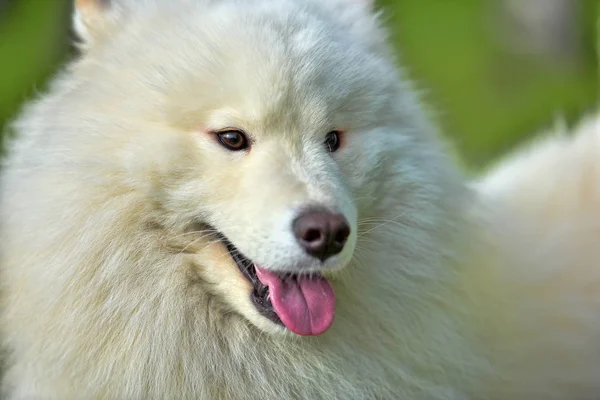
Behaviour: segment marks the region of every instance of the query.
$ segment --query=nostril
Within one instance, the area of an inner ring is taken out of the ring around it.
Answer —
[[[322,232],[318,229],[308,229],[302,236],[302,240],[309,243],[319,242],[319,241],[323,240],[323,236]]]
[[[350,228],[347,226],[343,226],[336,234],[334,240],[336,244],[340,245],[344,245],[348,238],[350,234]]]
[[[324,209],[313,209],[311,210],[306,210],[296,218],[293,223],[293,231],[297,239],[299,245],[310,255],[323,261],[332,256],[341,252],[350,234],[350,227],[345,217],[341,214],[336,214]]]

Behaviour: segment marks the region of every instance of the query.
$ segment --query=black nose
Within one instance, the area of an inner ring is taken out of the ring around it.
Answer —
[[[346,219],[343,215],[334,213],[320,209],[317,210],[313,209],[304,211],[300,216],[295,219],[293,223],[293,230],[298,242],[305,251],[310,255],[324,261],[330,257],[341,252],[345,244],[350,233],[350,227]]]

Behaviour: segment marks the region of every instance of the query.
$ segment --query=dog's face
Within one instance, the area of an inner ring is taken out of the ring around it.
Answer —
[[[76,22],[88,46],[74,72],[87,81],[97,109],[110,108],[113,121],[105,121],[110,131],[127,125],[128,137],[124,146],[129,176],[157,206],[156,218],[194,260],[201,278],[221,301],[265,331],[314,335],[323,333],[333,322],[335,295],[327,277],[351,262],[359,233],[358,217],[371,211],[385,182],[387,157],[410,140],[410,136],[398,134],[404,98],[379,31],[366,3],[356,0],[292,0],[150,1],[140,10],[134,1],[79,1]]]

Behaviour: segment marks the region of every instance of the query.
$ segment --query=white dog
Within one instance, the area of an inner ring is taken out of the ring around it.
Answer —
[[[2,388],[7,399],[412,399],[592,400],[600,396],[600,116],[586,121],[575,138],[553,138],[537,144],[474,185],[467,185],[451,162],[410,85],[396,67],[368,0],[77,0],[75,24],[83,42],[82,57],[68,66],[39,100],[29,105],[13,125],[14,134],[2,172],[0,221],[1,337],[7,355]]]

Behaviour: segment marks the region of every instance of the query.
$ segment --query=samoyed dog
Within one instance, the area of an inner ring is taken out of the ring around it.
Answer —
[[[403,399],[592,400],[600,397],[600,116],[587,118],[574,136],[553,134],[512,157],[477,182],[466,182],[453,163],[406,77],[397,66],[369,0],[77,0],[74,20],[83,54],[60,73],[46,94],[27,106],[8,131],[11,139],[1,174],[0,221],[1,342],[5,355],[2,392],[6,400],[135,399]]]

